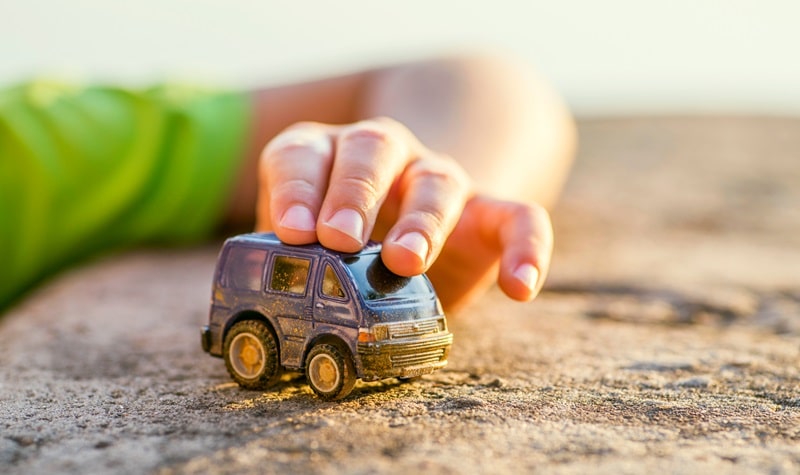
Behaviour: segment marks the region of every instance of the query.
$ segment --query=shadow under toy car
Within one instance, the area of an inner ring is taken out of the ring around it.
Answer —
[[[242,388],[263,389],[277,381],[283,369],[304,371],[308,382],[318,397],[330,400],[343,398],[349,394],[357,379],[376,380],[393,377],[409,378],[432,372],[446,365],[452,339],[440,304],[428,279],[424,275],[401,277],[388,270],[380,258],[380,243],[370,242],[361,252],[349,254],[332,251],[319,245],[292,246],[281,243],[273,233],[253,233],[232,237],[225,242],[219,256],[213,282],[209,324],[202,329],[202,348],[213,356],[223,357],[230,375]]]

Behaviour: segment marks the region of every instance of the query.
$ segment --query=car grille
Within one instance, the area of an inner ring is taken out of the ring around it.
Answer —
[[[421,336],[439,332],[438,319],[429,319],[420,321],[396,323],[389,325],[389,335],[390,339],[396,339]]]

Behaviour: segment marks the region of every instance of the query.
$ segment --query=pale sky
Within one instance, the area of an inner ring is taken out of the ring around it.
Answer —
[[[518,56],[532,63],[556,86],[579,115],[619,115],[635,113],[759,113],[800,115],[800,0],[605,0],[524,1],[520,0],[405,0],[401,2],[370,0],[305,1],[247,0],[0,0],[0,82],[6,83],[34,75],[55,74],[94,80],[149,82],[170,78],[211,80],[237,86],[249,86],[328,74],[369,65],[440,53],[480,50],[498,51]]]

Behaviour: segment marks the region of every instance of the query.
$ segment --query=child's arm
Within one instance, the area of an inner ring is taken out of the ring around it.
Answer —
[[[466,59],[412,64],[311,83],[263,90],[255,93],[256,122],[247,165],[243,168],[229,217],[236,220],[252,219],[253,204],[258,198],[257,229],[272,229],[286,242],[301,243],[317,241],[338,250],[354,250],[370,237],[384,240],[384,260],[393,271],[406,275],[427,270],[446,308],[458,307],[478,295],[497,278],[501,287],[512,299],[529,300],[539,291],[548,270],[553,234],[546,211],[535,202],[550,206],[560,190],[574,151],[575,136],[571,118],[555,94],[521,67],[495,59]],[[362,120],[380,115],[391,119]],[[265,141],[274,137],[261,154]]]

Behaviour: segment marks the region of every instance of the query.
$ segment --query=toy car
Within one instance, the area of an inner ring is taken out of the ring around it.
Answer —
[[[299,246],[285,245],[272,233],[251,233],[228,238],[219,255],[213,281],[209,324],[202,329],[202,348],[211,355],[224,358],[229,373],[240,386],[249,389],[263,389],[275,383],[284,369],[304,372],[311,388],[321,399],[332,400],[343,398],[350,393],[357,379],[376,380],[393,377],[408,378],[430,373],[445,366],[453,339],[438,299],[428,279],[424,275],[401,277],[388,270],[380,258],[380,243],[370,242],[361,252],[349,254],[332,251],[318,244]]]

